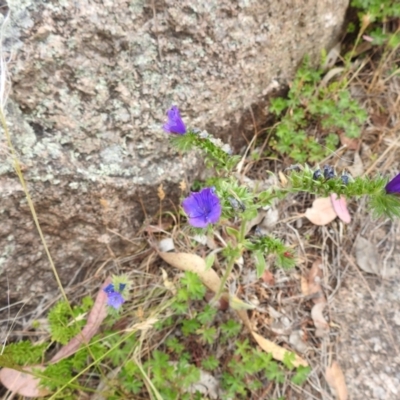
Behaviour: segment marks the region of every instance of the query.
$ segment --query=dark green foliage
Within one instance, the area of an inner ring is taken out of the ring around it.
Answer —
[[[351,5],[370,15],[372,19],[379,21],[389,18],[393,17],[398,18],[400,17],[400,4],[398,0],[352,0]]]
[[[48,343],[44,343],[36,345],[34,345],[29,341],[22,341],[17,343],[11,343],[6,346],[3,353],[4,356],[10,356],[10,359],[17,364],[22,365],[26,365],[39,364],[43,360],[43,356],[48,346]]]
[[[78,334],[86,323],[86,319],[81,317],[92,307],[93,303],[92,298],[84,298],[81,306],[77,306],[72,309],[73,314],[71,317],[71,310],[68,304],[63,301],[58,302],[49,312],[48,319],[50,326],[50,331],[52,335],[52,340],[64,344],[68,343],[68,341]]]
[[[352,99],[345,80],[338,82],[333,82],[327,85],[321,84],[323,71],[312,69],[306,56],[302,65],[297,72],[287,98],[276,98],[271,100],[270,111],[281,119],[273,129],[276,138],[271,141],[272,146],[282,155],[287,155],[297,162],[303,163],[307,161],[316,162],[329,155],[336,149],[339,140],[338,134],[343,131],[348,138],[360,137],[361,127],[366,120],[367,114],[360,106],[356,100]],[[315,125],[320,137],[318,139],[306,132],[305,127]]]
[[[275,256],[275,263],[278,267],[285,268],[292,268],[295,264],[296,260],[295,259],[293,250],[283,244],[281,240],[268,236],[259,237],[253,236],[245,242],[245,247],[253,252],[257,271],[257,276],[260,277],[266,268],[265,255],[271,255]]]

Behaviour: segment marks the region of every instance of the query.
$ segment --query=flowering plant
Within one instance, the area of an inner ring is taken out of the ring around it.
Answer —
[[[183,151],[197,149],[203,152],[207,165],[215,169],[215,176],[207,180],[205,187],[201,191],[192,193],[181,203],[192,229],[224,229],[228,237],[224,253],[226,260],[226,271],[217,297],[222,294],[226,281],[230,274],[237,259],[246,251],[252,252],[257,271],[257,277],[261,276],[266,267],[266,257],[274,259],[277,266],[282,267],[295,266],[294,250],[272,235],[265,235],[261,232],[249,233],[251,221],[256,217],[260,209],[271,206],[275,200],[284,198],[291,193],[305,192],[322,196],[328,196],[334,193],[347,198],[368,196],[370,209],[377,216],[385,215],[391,218],[400,215],[400,198],[394,195],[400,192],[400,174],[388,183],[386,177],[367,178],[358,177],[354,179],[346,173],[337,176],[332,166],[324,165],[322,169],[312,169],[308,166],[291,168],[285,179],[285,184],[277,184],[259,192],[241,183],[237,171],[237,166],[240,170],[240,157],[232,155],[231,149],[220,140],[215,138],[207,132],[187,129],[180,115],[179,109],[175,105],[167,113],[168,119],[164,126],[164,130],[173,134],[170,139],[173,145]],[[227,222],[233,220],[233,224]]]

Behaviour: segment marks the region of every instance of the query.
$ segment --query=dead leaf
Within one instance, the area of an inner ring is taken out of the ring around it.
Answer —
[[[107,295],[103,290],[107,285],[111,283],[111,278],[107,278],[98,293],[94,304],[88,316],[86,325],[78,335],[71,339],[69,343],[62,347],[50,361],[52,364],[72,355],[78,350],[82,343],[88,343],[92,337],[96,334],[102,322],[107,315]]]
[[[326,380],[330,387],[332,391],[336,396],[338,400],[348,400],[348,393],[344,375],[342,370],[337,362],[333,361],[331,366],[326,368]]]
[[[335,194],[331,194],[330,197],[332,204],[332,206],[339,219],[346,223],[350,223],[351,221],[351,217],[349,212],[347,208],[347,204],[346,199],[344,196],[337,197],[339,196]]]
[[[326,335],[329,331],[329,325],[324,316],[323,315],[323,311],[326,305],[326,301],[322,302],[321,302],[314,305],[311,311],[311,316],[313,320],[314,324],[316,328],[316,333],[314,334],[318,337],[321,337]]]
[[[253,331],[251,331],[254,338],[259,345],[265,352],[270,353],[275,360],[283,361],[285,354],[289,351],[284,348],[265,338]],[[292,363],[296,367],[300,366],[300,365],[304,366],[308,366],[308,363],[301,357],[294,353],[295,357]]]
[[[261,278],[264,282],[270,286],[276,285],[275,284],[275,278],[273,274],[268,270],[265,270],[261,277]]]
[[[358,177],[364,174],[364,167],[360,156],[358,152],[355,152],[354,155],[354,161],[353,165],[348,167],[348,168],[351,173],[353,177]]]
[[[217,293],[221,283],[220,279],[216,272],[211,268],[207,269],[206,266],[205,260],[199,256],[195,254],[185,253],[170,253],[160,252],[159,254],[161,258],[169,264],[181,270],[186,271],[190,271],[196,273],[205,285],[208,288],[215,293]]]
[[[285,354],[289,351],[284,348],[267,339],[264,338],[255,332],[253,330],[246,310],[237,310],[236,312],[239,317],[243,322],[245,326],[249,329],[252,335],[256,341],[264,351],[271,354],[273,358],[279,361],[283,361]],[[301,365],[304,366],[308,366],[308,362],[296,354],[295,353],[295,357],[293,361],[293,366],[297,367]]]
[[[366,239],[360,236],[358,236],[355,242],[355,248],[357,265],[365,272],[380,275],[380,269],[381,263],[380,259],[379,254],[375,245]]]
[[[34,369],[44,370],[43,366],[38,365],[36,366],[27,367],[23,368],[28,372],[25,373],[8,368],[3,368],[0,372],[0,380],[3,385],[9,390],[22,396],[31,397],[43,397],[49,395],[51,392],[48,390],[39,386],[40,382],[40,379],[35,377],[31,372]]]
[[[335,219],[337,215],[334,209],[330,198],[316,198],[313,203],[312,208],[308,208],[306,211],[305,216],[308,220],[314,224],[319,226],[326,225],[331,222]]]
[[[344,146],[345,146],[350,150],[357,150],[359,146],[360,141],[359,139],[349,138],[346,136],[345,132],[341,132],[339,135],[341,145]]]

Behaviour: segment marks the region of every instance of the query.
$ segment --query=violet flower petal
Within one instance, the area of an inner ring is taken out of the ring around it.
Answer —
[[[394,194],[399,193],[400,195],[400,174],[396,175],[391,181],[389,181],[385,187],[386,192],[389,194]]]
[[[116,309],[119,309],[125,301],[121,294],[118,292],[113,292],[108,294],[107,304],[112,307]]]
[[[114,286],[111,282],[110,284],[106,286],[103,290],[105,293],[109,294],[114,292],[115,290],[114,291]]]
[[[191,195],[182,202],[183,209],[189,218],[189,224],[195,227],[202,228],[207,227],[210,223],[214,223],[218,222],[222,212],[221,204],[218,196],[214,193],[213,188],[205,188],[199,192],[191,193]]]
[[[175,106],[173,106],[167,113],[167,117],[168,117],[167,121],[163,126],[164,131],[168,132],[166,133],[177,134],[182,135],[186,133],[186,127],[180,115],[179,109]]]

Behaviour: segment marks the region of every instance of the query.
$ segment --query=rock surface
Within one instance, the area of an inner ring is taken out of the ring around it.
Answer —
[[[174,200],[179,194],[178,183],[187,174],[192,178],[198,174],[201,161],[192,156],[180,157],[170,149],[166,135],[160,128],[167,108],[172,104],[178,104],[190,126],[208,130],[234,145],[241,137],[246,114],[253,105],[257,119],[264,115],[264,101],[271,89],[289,81],[305,53],[315,60],[323,48],[329,48],[337,40],[349,0],[274,1],[248,0],[145,1],[141,0],[82,0],[76,1],[8,0],[12,18],[5,31],[5,47],[13,57],[9,65],[12,89],[7,111],[7,118],[12,136],[45,237],[64,284],[68,284],[78,269],[111,255],[104,242],[116,253],[129,252],[129,242],[112,233],[110,229],[129,239],[134,236],[143,219],[143,208],[151,215],[158,209],[157,186],[161,183]],[[56,285],[25,198],[14,172],[3,134],[0,138],[0,252],[1,292],[6,294],[8,277],[11,303],[33,297],[32,304]]]
[[[334,297],[331,306],[333,320],[340,325],[336,357],[342,368],[345,376],[349,394],[349,399],[354,400],[372,399],[377,400],[396,400],[400,398],[400,293],[398,289],[400,282],[400,254],[394,250],[400,239],[400,224],[396,222],[386,224],[386,229],[377,229],[377,221],[370,221],[365,232],[374,232],[369,239],[374,245],[380,244],[380,261],[376,266],[376,274],[368,273],[355,269],[354,265],[349,265],[349,272],[344,278],[343,283],[338,292]]]

